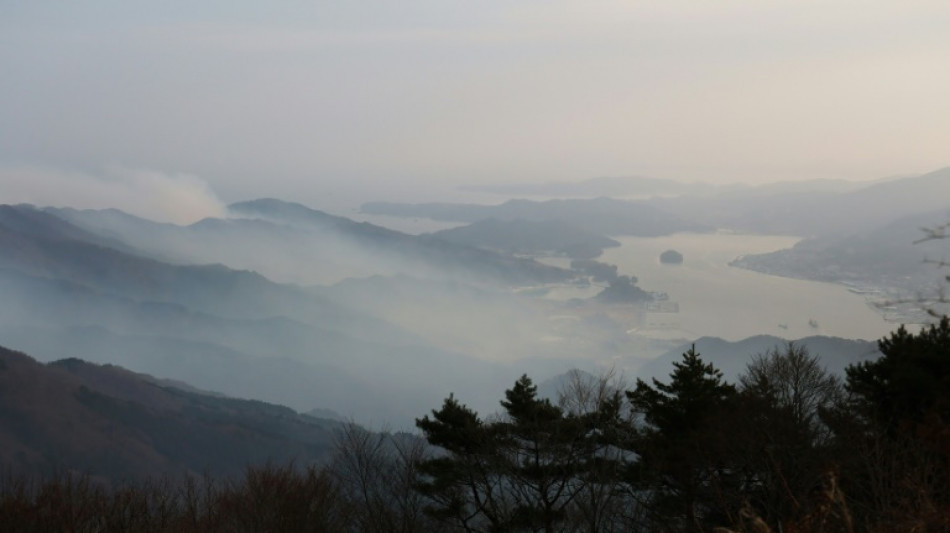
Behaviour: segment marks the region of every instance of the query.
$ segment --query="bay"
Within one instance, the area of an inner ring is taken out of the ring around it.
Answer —
[[[815,335],[824,335],[861,339],[878,339],[895,329],[862,295],[856,294],[841,285],[780,277],[729,266],[729,262],[741,255],[769,252],[793,246],[799,239],[795,237],[720,233],[683,233],[654,238],[616,237],[622,246],[608,250],[597,260],[617,265],[620,274],[637,276],[640,288],[666,293],[670,300],[660,308],[667,311],[678,308],[678,312],[649,312],[642,324],[632,324],[631,332],[653,337],[694,339],[703,336],[716,336],[733,341],[761,334],[769,334],[791,339]],[[672,248],[684,256],[683,264],[662,264],[659,259],[661,253]]]

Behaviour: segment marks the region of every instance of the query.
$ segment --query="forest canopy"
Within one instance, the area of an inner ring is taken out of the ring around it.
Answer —
[[[943,480],[950,479],[950,323],[946,318],[914,335],[901,328],[879,342],[882,358],[848,367],[845,380],[824,370],[818,356],[793,343],[754,357],[736,384],[731,384],[693,348],[683,354],[666,381],[638,381],[629,389],[610,377],[578,383],[563,392],[557,402],[541,397],[529,376],[522,376],[505,394],[500,415],[483,418],[453,397],[416,423],[428,442],[443,452],[421,463],[417,489],[427,500],[426,513],[449,529],[473,531],[707,531],[717,527],[724,531],[895,531],[915,527],[946,528],[950,523],[950,495]]]

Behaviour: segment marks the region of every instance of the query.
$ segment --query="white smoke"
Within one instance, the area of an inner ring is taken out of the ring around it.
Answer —
[[[82,209],[118,208],[131,214],[156,221],[189,224],[207,217],[223,217],[227,209],[205,181],[193,175],[123,167],[111,167],[99,175],[34,166],[0,167],[0,204],[28,203],[41,206],[72,207]]]

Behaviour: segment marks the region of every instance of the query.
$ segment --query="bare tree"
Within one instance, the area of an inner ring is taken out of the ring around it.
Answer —
[[[578,370],[571,370],[558,393],[558,405],[571,416],[588,419],[587,436],[586,463],[581,470],[585,473],[579,480],[568,522],[575,531],[607,532],[632,530],[630,516],[636,516],[638,503],[622,481],[624,470],[636,460],[635,455],[626,448],[632,429],[629,410],[622,397],[628,386],[621,373],[612,368],[597,377]]]
[[[741,390],[768,400],[777,409],[787,411],[792,417],[793,422],[803,428],[807,428],[815,439],[821,440],[830,436],[819,416],[821,411],[831,407],[842,400],[844,392],[841,379],[827,371],[821,364],[819,356],[810,354],[804,346],[789,342],[782,351],[777,347],[763,354],[758,354],[754,356],[739,380]]]
[[[943,282],[938,288],[935,294],[928,297],[922,297],[921,299],[928,307],[928,312],[935,317],[940,317],[950,314],[950,294],[948,294],[948,286],[950,286],[950,273],[943,275]],[[917,240],[914,244],[937,240],[944,240],[950,238],[950,222],[940,225],[928,228],[921,228],[925,236]],[[945,257],[937,259],[933,258],[924,258],[926,263],[934,264],[939,269],[945,269],[950,268],[950,261]]]
[[[562,383],[557,395],[557,404],[568,414],[578,415],[595,412],[605,403],[628,388],[628,384],[621,373],[612,367],[601,375],[597,376],[575,369],[568,372],[566,381]]]
[[[372,432],[353,422],[348,422],[339,429],[335,437],[335,455],[328,469],[352,507],[358,523],[354,529],[358,531],[410,532],[431,530],[426,524],[427,519],[423,512],[423,497],[414,490],[418,465],[427,457],[427,447],[423,440],[407,434],[392,434],[386,431]]]
[[[738,470],[744,477],[741,497],[752,499],[763,512],[762,518],[775,525],[804,513],[809,492],[829,461],[828,452],[834,443],[834,434],[825,419],[825,414],[841,405],[845,398],[843,383],[839,377],[829,372],[821,365],[819,356],[809,353],[806,347],[790,343],[754,356],[739,380],[740,395],[734,411],[725,417],[724,422],[732,425],[730,447]]]

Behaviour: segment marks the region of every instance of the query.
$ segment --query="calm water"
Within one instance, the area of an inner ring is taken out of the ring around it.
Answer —
[[[694,338],[707,335],[736,340],[759,334],[771,334],[791,339],[818,334],[850,338],[877,339],[895,329],[860,296],[839,285],[791,279],[768,275],[728,266],[728,262],[741,255],[769,252],[792,246],[799,239],[791,237],[725,234],[687,234],[655,238],[620,237],[621,247],[606,250],[600,261],[618,265],[620,273],[637,276],[641,287],[647,290],[667,292],[670,302],[678,303],[679,313],[649,313],[646,325],[639,326],[643,333],[654,336]],[[682,265],[664,265],[659,262],[659,254],[673,248],[684,255]]]

